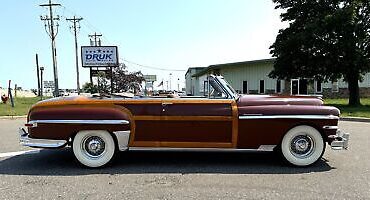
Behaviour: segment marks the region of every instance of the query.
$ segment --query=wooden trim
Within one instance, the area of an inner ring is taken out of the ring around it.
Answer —
[[[151,120],[156,121],[160,120],[175,121],[234,121],[232,116],[134,116],[134,120],[143,121],[149,121]]]
[[[130,119],[129,118],[130,124],[131,131],[130,129],[129,143],[128,146],[131,146],[133,144],[135,136],[136,126],[135,122],[134,117],[131,112],[131,111],[126,108],[122,106],[115,105],[113,106],[117,108],[118,109],[120,109],[128,115]]]
[[[129,147],[163,147],[182,148],[232,148],[234,144],[230,143],[226,143],[208,142],[176,142],[158,141],[134,141],[134,143]]]
[[[232,144],[233,148],[237,148],[238,138],[238,124],[239,120],[238,115],[238,108],[235,100],[231,102],[232,110]]]

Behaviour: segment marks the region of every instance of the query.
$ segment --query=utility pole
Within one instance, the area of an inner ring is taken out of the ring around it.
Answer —
[[[36,54],[36,60],[37,74],[38,85],[38,89],[37,96],[40,96],[40,77],[39,72],[40,74],[38,59],[38,54]]]
[[[94,34],[90,35],[87,36],[90,38],[90,46],[101,46],[101,42],[100,37],[102,37],[102,34],[98,34],[95,32]],[[93,84],[92,67],[90,67],[90,83]]]
[[[46,32],[47,32],[51,39],[52,49],[53,70],[54,72],[54,81],[55,87],[54,96],[59,96],[58,76],[57,69],[56,49],[56,44],[55,40],[58,33],[58,29],[59,25],[56,21],[56,29],[54,26],[54,20],[58,21],[59,20],[59,16],[55,17],[53,17],[53,7],[56,6],[61,6],[61,4],[55,4],[50,0],[48,4],[42,4],[39,6],[44,7],[48,7],[49,11],[49,16],[40,16],[40,20],[44,21],[45,27]]]
[[[79,22],[80,21],[84,18],[76,18],[76,16],[72,17],[74,18],[65,19],[68,21],[71,21],[73,24],[71,28],[73,28],[75,40],[75,50],[76,64],[77,80],[77,91],[79,95],[80,93],[80,88],[79,75],[78,58],[78,50],[77,33],[77,28],[79,31],[80,27]]]
[[[43,75],[44,67],[40,67],[41,75],[41,90],[40,97],[41,95],[41,100],[43,100]]]
[[[101,46],[101,41],[100,37],[102,37],[102,34],[98,34],[95,32],[94,34],[90,35],[88,35],[90,39],[90,45],[93,46]],[[93,41],[92,39],[93,37]]]

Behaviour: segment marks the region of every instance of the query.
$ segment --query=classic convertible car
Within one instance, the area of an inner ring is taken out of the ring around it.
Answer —
[[[62,148],[66,146],[71,146],[75,156],[80,163],[89,167],[99,167],[108,163],[117,151],[145,149],[182,149],[209,150],[242,150],[275,151],[280,153],[287,162],[297,166],[307,166],[313,164],[322,157],[327,143],[335,150],[347,149],[350,134],[341,132],[338,128],[338,122],[340,111],[334,107],[324,106],[322,100],[316,97],[296,96],[240,95],[220,76],[209,76],[207,96],[200,98],[184,97],[160,98],[138,97],[129,98],[113,96],[107,98],[103,96],[89,97],[80,96],[55,98],[39,102],[30,109],[26,125],[27,129],[20,128],[20,143],[25,146],[43,148]]]

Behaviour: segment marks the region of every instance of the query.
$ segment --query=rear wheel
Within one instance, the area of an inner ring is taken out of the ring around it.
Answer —
[[[115,152],[115,143],[110,133],[104,130],[85,130],[77,133],[73,141],[73,151],[75,156],[80,163],[86,166],[91,167],[100,167],[106,164],[112,159]]]
[[[319,160],[322,156],[325,148],[325,144],[323,139],[319,131],[310,126],[302,125],[293,128],[288,131],[285,135],[280,146],[282,155],[285,160],[292,164],[296,166],[307,166],[312,164]]]

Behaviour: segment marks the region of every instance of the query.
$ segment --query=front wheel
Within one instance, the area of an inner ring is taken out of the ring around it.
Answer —
[[[289,130],[285,135],[282,141],[281,146],[281,152],[286,161],[296,166],[307,166],[312,164],[319,160],[322,156],[324,152],[325,148],[325,144],[322,136],[319,131],[310,126],[302,125],[301,126],[297,126]]]
[[[108,163],[112,158],[115,152],[115,143],[110,133],[104,130],[85,130],[77,133],[73,140],[73,151],[75,156],[80,163],[86,166],[91,167],[100,167]]]

